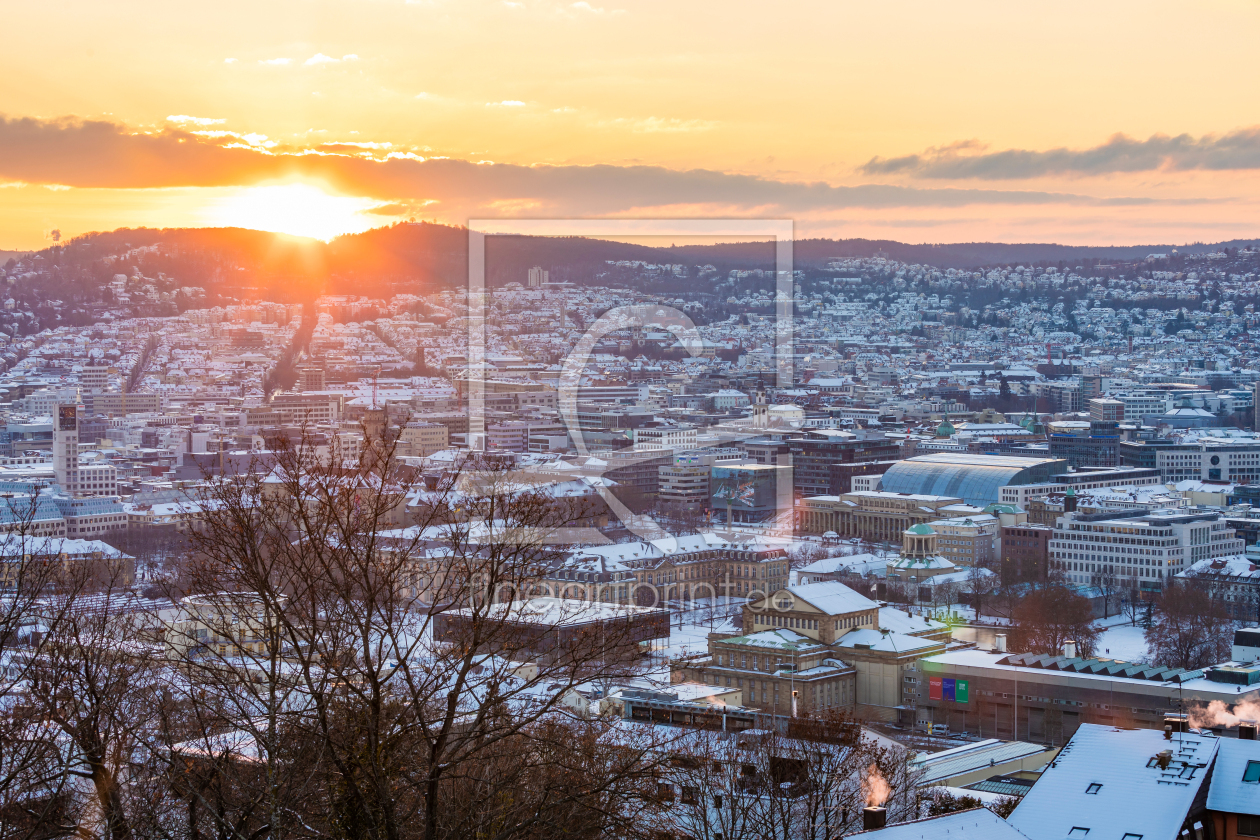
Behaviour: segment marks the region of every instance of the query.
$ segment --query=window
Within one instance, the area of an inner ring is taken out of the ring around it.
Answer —
[[[1253,815],[1239,814],[1237,817],[1237,831],[1240,835],[1253,836],[1260,836],[1260,816]]]
[[[1135,833],[1128,832],[1123,835],[1122,840],[1142,840],[1143,835]]]
[[[1072,827],[1067,836],[1070,838],[1079,838],[1086,837],[1089,833],[1090,829],[1086,827]]]
[[[1248,762],[1243,775],[1243,782],[1252,783],[1260,783],[1260,761],[1250,760]]]
[[[1088,785],[1086,792],[1088,794],[1096,794],[1101,790],[1102,785],[1098,783],[1092,783]]]

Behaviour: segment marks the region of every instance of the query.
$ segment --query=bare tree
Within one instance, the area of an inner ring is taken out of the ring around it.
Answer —
[[[161,654],[143,641],[148,614],[135,600],[126,561],[110,558],[97,561],[73,561],[62,565],[55,590],[44,600],[57,619],[35,661],[28,695],[36,716],[54,732],[65,757],[66,786],[77,790],[77,832],[82,836],[122,840],[150,834],[147,824],[156,812],[152,808],[155,760],[149,733],[159,726],[170,693],[159,664]]]
[[[202,727],[190,741],[215,760],[215,781],[235,772],[236,805],[217,828],[237,832],[236,825],[266,827],[271,836],[405,837],[530,837],[566,810],[604,826],[629,819],[625,801],[637,794],[643,749],[618,762],[589,716],[589,687],[625,677],[640,659],[640,629],[628,616],[600,603],[566,603],[547,620],[577,626],[590,619],[598,631],[565,635],[548,623],[537,624],[526,599],[560,555],[553,535],[582,517],[533,484],[496,465],[473,465],[442,482],[433,518],[408,528],[394,528],[405,487],[386,442],[348,457],[319,455],[303,443],[279,451],[273,470],[216,482],[204,501],[208,512],[194,540],[192,605],[209,605],[185,631],[203,630],[208,640],[195,672],[213,691],[189,693]],[[221,747],[220,719],[248,743],[252,763]],[[574,775],[595,763],[604,775],[576,785]],[[255,800],[239,797],[245,778],[258,778]],[[199,792],[203,818],[215,818],[211,799]],[[589,748],[554,759],[583,743]]]
[[[1211,597],[1205,587],[1194,580],[1169,584],[1156,603],[1155,619],[1145,633],[1151,661],[1159,664],[1188,669],[1194,669],[1230,660],[1234,624],[1223,605]]]
[[[65,751],[59,747],[56,732],[45,720],[31,690],[39,687],[38,668],[43,653],[51,646],[50,638],[74,600],[66,596],[51,604],[46,599],[62,574],[59,541],[35,533],[33,500],[13,498],[0,501],[5,507],[6,532],[0,535],[0,577],[4,586],[0,601],[0,653],[4,667],[0,669],[0,838],[48,837],[62,832],[71,820],[75,786],[69,773]]]
[[[1013,651],[1056,655],[1061,654],[1064,642],[1075,641],[1078,656],[1091,657],[1100,631],[1093,624],[1092,613],[1088,600],[1065,586],[1052,584],[1025,592],[1013,612],[1010,644]]]
[[[792,737],[765,730],[731,733],[696,731],[673,746],[668,768],[661,773],[656,807],[650,812],[651,827],[660,834],[688,836],[703,840],[737,840],[771,838],[778,840],[837,840],[862,829],[862,809],[868,804],[886,805],[892,822],[916,818],[920,802],[915,775],[903,750],[885,748],[862,737],[856,722],[839,712],[801,721],[804,737]]]

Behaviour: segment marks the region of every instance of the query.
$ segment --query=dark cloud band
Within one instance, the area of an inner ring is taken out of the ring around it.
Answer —
[[[1137,140],[1118,133],[1100,146],[1077,150],[1062,148],[1043,151],[1013,149],[987,153],[972,153],[958,146],[929,150],[922,154],[891,158],[874,158],[859,169],[865,175],[909,174],[917,177],[939,179],[977,179],[986,180],[1025,179],[1055,175],[1098,175],[1166,170],[1243,170],[1260,169],[1260,128],[1253,127],[1219,135],[1206,135],[1197,139],[1187,134],[1175,136],[1155,135],[1145,140]]]
[[[792,182],[701,169],[677,170],[654,166],[526,166],[510,164],[482,164],[456,159],[372,159],[353,154],[320,154],[261,148],[233,135],[210,136],[172,127],[146,134],[106,120],[0,118],[0,179],[78,187],[129,188],[244,186],[287,178],[316,179],[345,194],[370,197],[402,207],[437,203],[448,213],[454,208],[473,213],[506,202],[551,214],[600,215],[675,206],[796,212],[857,208],[955,207],[971,205],[1092,205],[1161,203],[1153,198],[1100,198],[1045,191],[948,188],[930,189],[878,184],[853,186]]]

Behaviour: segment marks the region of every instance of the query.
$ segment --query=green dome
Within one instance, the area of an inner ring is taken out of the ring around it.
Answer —
[[[1020,422],[1021,427],[1031,432],[1035,429],[1035,419],[1030,414],[1026,413]]]
[[[955,428],[946,417],[938,428],[936,433],[937,437],[950,437],[956,432]]]

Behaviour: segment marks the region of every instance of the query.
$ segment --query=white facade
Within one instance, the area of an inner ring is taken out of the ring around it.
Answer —
[[[1096,582],[1099,576],[1108,575],[1145,582],[1150,589],[1162,586],[1164,579],[1178,574],[1200,560],[1242,554],[1246,542],[1236,537],[1234,529],[1227,524],[1223,515],[1215,513],[1156,512],[1151,514],[1126,517],[1120,515],[1067,513],[1056,521],[1049,546],[1051,562],[1063,569],[1072,582],[1086,584]]]

